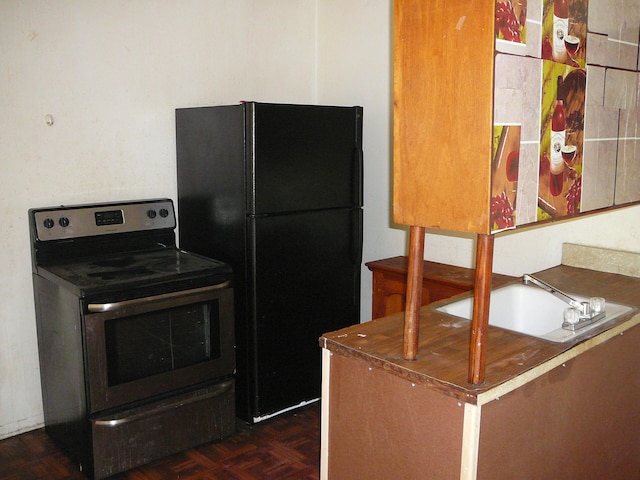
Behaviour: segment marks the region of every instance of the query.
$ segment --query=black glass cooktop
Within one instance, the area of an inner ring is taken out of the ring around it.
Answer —
[[[228,264],[191,253],[172,248],[167,248],[162,250],[112,255],[97,256],[89,260],[71,262],[55,265],[49,265],[40,269],[63,280],[80,291],[86,293],[97,290],[121,288],[143,287],[148,285],[173,282],[190,278],[218,277],[220,282],[231,279],[231,269]]]

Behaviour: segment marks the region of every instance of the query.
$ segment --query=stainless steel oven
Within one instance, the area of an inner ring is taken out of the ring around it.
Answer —
[[[46,431],[89,477],[102,478],[198,444],[230,435],[235,429],[234,390],[234,322],[232,272],[228,264],[180,250],[175,244],[175,215],[171,199],[30,209],[34,289]]]

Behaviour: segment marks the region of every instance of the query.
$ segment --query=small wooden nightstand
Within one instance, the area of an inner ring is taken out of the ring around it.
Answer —
[[[391,258],[369,262],[365,264],[372,272],[373,276],[372,313],[372,320],[405,310],[408,259],[405,255]],[[472,290],[474,285],[474,270],[466,268],[427,261],[423,263],[422,306],[454,295]],[[514,280],[514,277],[496,274],[492,275],[492,285],[499,285]]]

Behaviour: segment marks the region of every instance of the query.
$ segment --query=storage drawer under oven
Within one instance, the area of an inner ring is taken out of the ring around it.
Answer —
[[[87,369],[86,376],[89,386],[89,409],[92,413],[169,393],[189,387],[231,377],[235,368],[234,339],[233,289],[226,283],[115,303],[87,303],[86,308],[90,312],[83,315]]]
[[[200,389],[189,393],[170,397],[166,399],[91,420],[94,456],[94,478],[104,478],[177,452],[182,451],[203,443],[224,438],[235,432],[235,408],[234,381],[231,379],[209,387]]]

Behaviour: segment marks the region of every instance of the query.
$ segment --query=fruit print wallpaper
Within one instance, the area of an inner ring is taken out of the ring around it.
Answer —
[[[543,7],[542,43],[541,58],[576,67],[584,68],[586,63],[587,18],[588,0],[544,0]]]
[[[526,29],[527,7],[527,0],[496,0],[496,39],[517,43],[526,43]]]
[[[543,7],[542,49],[541,54],[543,61],[540,154],[538,204],[538,220],[568,216],[579,213],[582,189],[582,166],[584,139],[584,124],[586,93],[586,72],[585,68],[587,21],[587,0],[544,0]]]
[[[500,52],[496,58],[496,84],[494,94],[494,121],[491,205],[492,231],[496,232],[535,222],[572,216],[581,212],[583,165],[584,161],[584,125],[586,97],[587,0],[496,0],[496,49]],[[520,143],[511,143],[515,137]]]
[[[567,216],[579,213],[581,196],[586,82],[586,70],[551,61],[543,61],[543,77],[542,106],[538,200],[538,220]]]
[[[493,147],[491,205],[492,231],[495,232],[516,227],[516,215],[517,187],[519,168],[521,125],[494,125]]]

